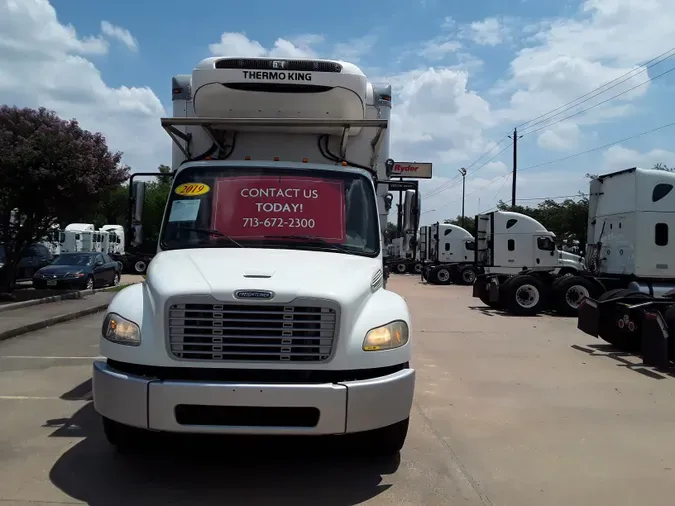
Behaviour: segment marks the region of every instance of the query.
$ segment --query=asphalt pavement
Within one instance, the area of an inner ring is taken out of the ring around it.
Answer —
[[[47,504],[138,505],[263,505],[278,504],[338,506],[355,504],[390,505],[459,505],[560,506],[596,504],[670,506],[675,492],[675,450],[670,443],[675,425],[674,378],[667,372],[644,367],[638,358],[618,353],[576,331],[574,319],[547,317],[513,318],[483,308],[466,287],[423,286],[412,276],[391,276],[389,286],[405,296],[413,314],[415,343],[413,364],[419,372],[408,440],[399,461],[367,461],[349,454],[339,438],[322,439],[162,438],[154,451],[136,458],[119,457],[106,443],[91,402],[91,363],[97,355],[102,313],[0,342],[0,504]]]

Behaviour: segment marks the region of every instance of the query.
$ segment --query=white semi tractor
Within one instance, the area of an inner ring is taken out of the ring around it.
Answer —
[[[513,314],[522,315],[533,315],[545,309],[555,309],[562,314],[576,314],[581,295],[576,293],[567,286],[566,276],[586,271],[583,257],[557,249],[555,234],[533,218],[520,213],[507,211],[496,211],[476,216],[476,239],[475,262],[477,267],[483,268],[485,272],[478,275],[473,286],[473,295],[492,308],[504,309]]]
[[[161,123],[174,140],[172,189],[164,215],[157,252],[148,268],[146,282],[122,289],[109,305],[103,323],[100,350],[105,359],[93,363],[93,403],[103,419],[107,439],[120,450],[129,449],[148,431],[183,433],[232,434],[328,435],[363,434],[363,447],[377,454],[396,454],[406,441],[416,373],[411,366],[411,316],[403,298],[384,288],[382,233],[386,224],[386,180],[394,165],[387,158],[391,88],[373,86],[356,65],[334,60],[214,57],[201,61],[190,75],[173,78],[174,115]]]
[[[423,259],[422,279],[432,284],[448,285],[452,282],[463,285],[472,285],[478,274],[483,272],[481,267],[475,265],[475,237],[461,226],[437,222],[425,227],[421,227],[421,247]]]
[[[642,351],[645,362],[662,364],[675,357],[675,346],[671,343],[675,330],[675,242],[670,242],[670,228],[675,226],[675,173],[661,170],[632,168],[600,176],[590,182],[587,248],[589,275],[572,279],[584,292],[584,298],[579,309],[578,328],[589,335],[600,338],[625,351]]]

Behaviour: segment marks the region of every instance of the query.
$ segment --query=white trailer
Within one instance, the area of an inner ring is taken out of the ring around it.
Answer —
[[[472,234],[462,227],[453,224],[437,223],[432,224],[425,230],[426,234],[424,241],[426,250],[424,266],[422,272],[422,279],[432,284],[448,285],[452,282],[463,285],[472,285],[478,274],[483,272],[481,268],[474,265],[475,238]]]
[[[579,300],[570,300],[565,277],[586,271],[582,257],[558,249],[554,234],[533,218],[520,213],[505,211],[496,211],[476,216],[476,240],[475,263],[486,271],[478,275],[474,284],[473,295],[489,306],[506,310],[517,315],[533,315],[545,309],[556,308],[560,313],[576,312]]]
[[[388,87],[375,88],[356,65],[333,60],[217,57],[201,61],[190,76],[177,76],[173,82],[174,116],[161,121],[175,143],[173,160],[174,176],[156,254],[148,268],[146,282],[122,289],[108,306],[99,349],[106,360],[93,363],[94,408],[102,415],[107,439],[119,449],[129,448],[147,431],[194,433],[313,435],[363,433],[365,447],[376,453],[396,454],[405,442],[414,392],[415,370],[411,366],[411,319],[404,298],[384,288],[382,233],[386,224],[386,191],[380,189],[394,163],[385,163],[390,93]]]
[[[675,332],[675,243],[670,242],[670,228],[675,226],[675,174],[667,171],[633,168],[601,176],[590,183],[587,252],[590,275],[575,280],[585,291],[585,297],[579,309],[578,328],[588,334],[600,338],[623,350],[643,352],[646,361],[663,363],[675,357],[675,345],[669,345],[668,337]]]

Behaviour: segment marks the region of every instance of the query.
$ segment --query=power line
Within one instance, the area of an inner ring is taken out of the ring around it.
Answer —
[[[589,96],[605,88],[604,92],[616,86],[653,66],[658,64],[675,55],[675,54],[668,54],[675,52],[675,47],[674,47],[639,65],[635,68],[599,86],[585,94],[556,108],[518,125],[516,128],[529,128],[528,125],[540,119],[562,109],[571,108],[586,101],[575,103],[587,97],[587,101],[594,97]],[[628,78],[618,83],[615,83],[625,77]],[[613,85],[610,87],[606,86]]]
[[[592,109],[608,102],[614,99],[638,88],[675,70],[675,66],[667,70],[628,89],[609,98],[595,104],[556,121],[532,130],[527,131],[522,135],[528,135],[547,128],[573,117],[577,116]],[[563,111],[543,121],[546,121],[566,111]],[[541,122],[539,122],[531,126],[535,126]]]
[[[566,160],[596,151],[630,140],[667,128],[675,125],[675,121],[668,124],[657,127],[650,130],[603,145],[564,157],[529,166],[520,171],[527,170]]]
[[[671,122],[671,123],[660,126],[616,141],[570,155],[556,159],[532,165],[520,170],[521,171],[532,169],[577,157],[625,142],[669,127],[675,126],[675,122]],[[484,185],[467,193],[466,195],[470,195],[479,191],[502,179],[510,177],[511,173],[495,178]],[[439,207],[438,209],[442,209],[459,201],[456,200]]]
[[[511,147],[512,143],[510,143],[491,158],[485,162],[480,166],[471,172],[466,174],[468,175],[466,176],[474,174],[479,170],[487,165],[502,154],[504,152]],[[428,198],[434,197],[447,190],[452,188],[458,184],[461,179],[459,177],[454,185],[450,185],[453,181],[448,182],[440,186],[449,185],[442,188],[437,188],[439,191],[430,194],[426,194],[425,197]]]

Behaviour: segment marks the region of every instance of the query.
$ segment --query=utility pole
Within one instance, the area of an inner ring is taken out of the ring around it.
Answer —
[[[464,229],[465,217],[465,179],[467,172],[466,168],[461,168],[458,170],[462,176],[462,202],[461,221],[461,225]]]
[[[516,205],[516,192],[517,184],[516,180],[517,172],[517,143],[518,139],[523,138],[522,134],[519,138],[517,131],[517,128],[514,128],[513,135],[508,137],[513,140],[513,162],[512,185],[512,200],[511,205],[514,209]]]

